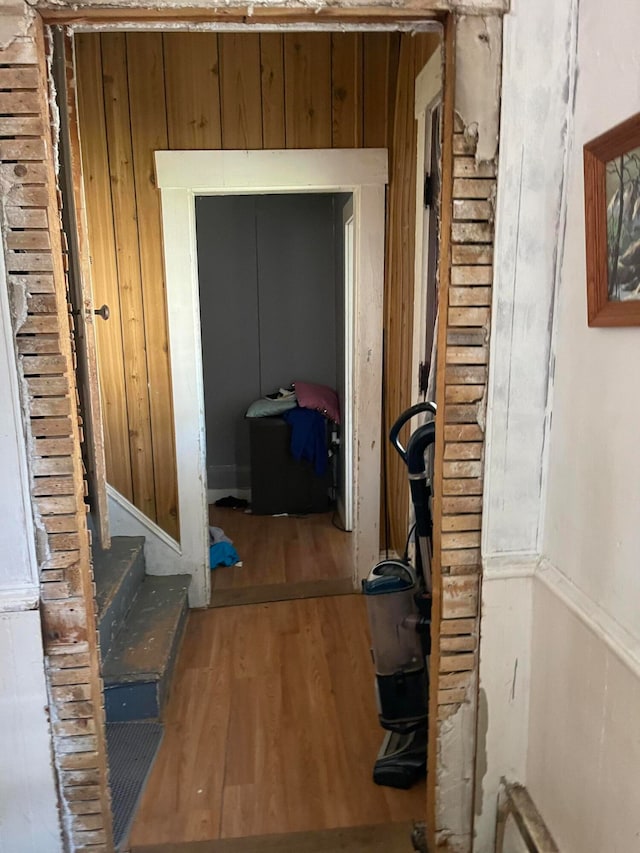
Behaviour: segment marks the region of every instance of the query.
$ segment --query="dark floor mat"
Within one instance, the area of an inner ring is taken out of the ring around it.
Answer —
[[[140,797],[147,778],[152,767],[163,735],[163,728],[160,723],[150,722],[118,722],[107,724],[106,729],[112,802],[114,841],[115,846],[118,851],[127,839]]]

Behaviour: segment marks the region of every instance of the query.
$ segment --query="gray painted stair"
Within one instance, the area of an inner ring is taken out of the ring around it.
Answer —
[[[94,565],[94,579],[96,586],[96,599],[99,616],[98,626],[101,655],[104,660],[113,641],[121,626],[145,577],[144,548],[144,537],[113,537],[110,550],[94,549],[93,559]]]
[[[190,577],[183,575],[157,577],[145,575],[143,537],[112,537],[112,548],[106,551],[94,550],[94,575],[98,613],[98,630],[103,664],[102,669],[105,691],[105,709],[107,722],[160,719],[168,696],[174,667],[188,612],[187,594]]]

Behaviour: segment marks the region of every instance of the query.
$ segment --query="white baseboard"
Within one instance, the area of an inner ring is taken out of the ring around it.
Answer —
[[[107,485],[107,491],[109,503],[109,519],[111,535],[130,536],[143,536],[145,540],[144,552],[145,556],[146,573],[150,575],[163,575],[187,573],[181,566],[182,555],[180,544],[176,541],[111,486]]]

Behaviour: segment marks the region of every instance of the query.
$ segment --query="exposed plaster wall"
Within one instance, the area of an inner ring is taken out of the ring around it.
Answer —
[[[496,155],[498,146],[499,110],[495,108],[500,99],[500,78],[502,43],[502,23],[499,17],[474,17],[464,16],[459,19],[456,34],[456,109],[468,131],[478,136],[476,155],[477,161],[493,160]]]
[[[567,225],[554,340],[555,370],[543,547],[544,558],[534,591],[530,738],[527,772],[530,790],[563,851],[622,853],[640,849],[640,791],[636,772],[640,763],[640,623],[637,615],[640,598],[640,456],[638,449],[640,414],[640,328],[594,329],[587,328],[582,147],[587,142],[640,110],[640,7],[635,0],[580,0],[577,51],[579,73],[576,90],[573,135],[567,172]]]
[[[36,608],[39,595],[33,526],[31,522],[26,480],[27,476],[21,412],[16,381],[15,359],[3,256],[0,251],[0,387],[3,391],[0,412],[0,458],[2,462],[2,477],[0,481],[0,612],[0,676],[0,850],[12,853],[57,853],[61,848],[60,835],[44,672],[40,614]]]
[[[32,0],[32,6],[43,9],[68,9],[72,10],[106,8],[112,9],[147,8],[166,10],[192,8],[234,10],[232,9],[246,10],[249,16],[257,9],[282,8],[319,11],[343,8],[357,9],[373,6],[379,9],[386,7],[420,13],[452,11],[469,14],[504,13],[509,10],[509,0],[399,0],[377,0],[373,2],[369,0],[254,0],[250,3],[245,0],[154,0],[150,2],[146,0]]]
[[[475,852],[493,852],[497,793],[501,776],[525,783],[529,702],[533,577],[538,561],[544,489],[543,462],[547,427],[551,331],[566,217],[566,167],[571,134],[577,29],[577,2],[573,0],[514,0],[511,13],[505,18],[502,98],[488,410],[482,553],[484,570],[482,596],[479,744],[476,785]]]
[[[7,853],[59,853],[62,849],[57,804],[57,795],[52,764],[50,731],[47,710],[47,697],[44,673],[40,615],[37,610],[0,613],[0,791],[0,850]]]
[[[11,43],[15,38],[25,35],[28,29],[34,13],[28,4],[20,0],[3,0],[0,4],[0,50]]]

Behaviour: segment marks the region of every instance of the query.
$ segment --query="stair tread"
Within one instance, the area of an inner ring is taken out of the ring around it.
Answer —
[[[101,615],[105,612],[116,595],[119,588],[144,545],[144,537],[133,537],[118,536],[112,537],[110,550],[103,550],[97,547],[93,549],[93,570],[96,589],[96,599],[98,614]]]
[[[103,676],[106,686],[143,681],[157,681],[162,678],[171,660],[174,643],[187,607],[187,594],[190,578],[187,574],[168,576],[146,576],[135,601],[103,664]]]

